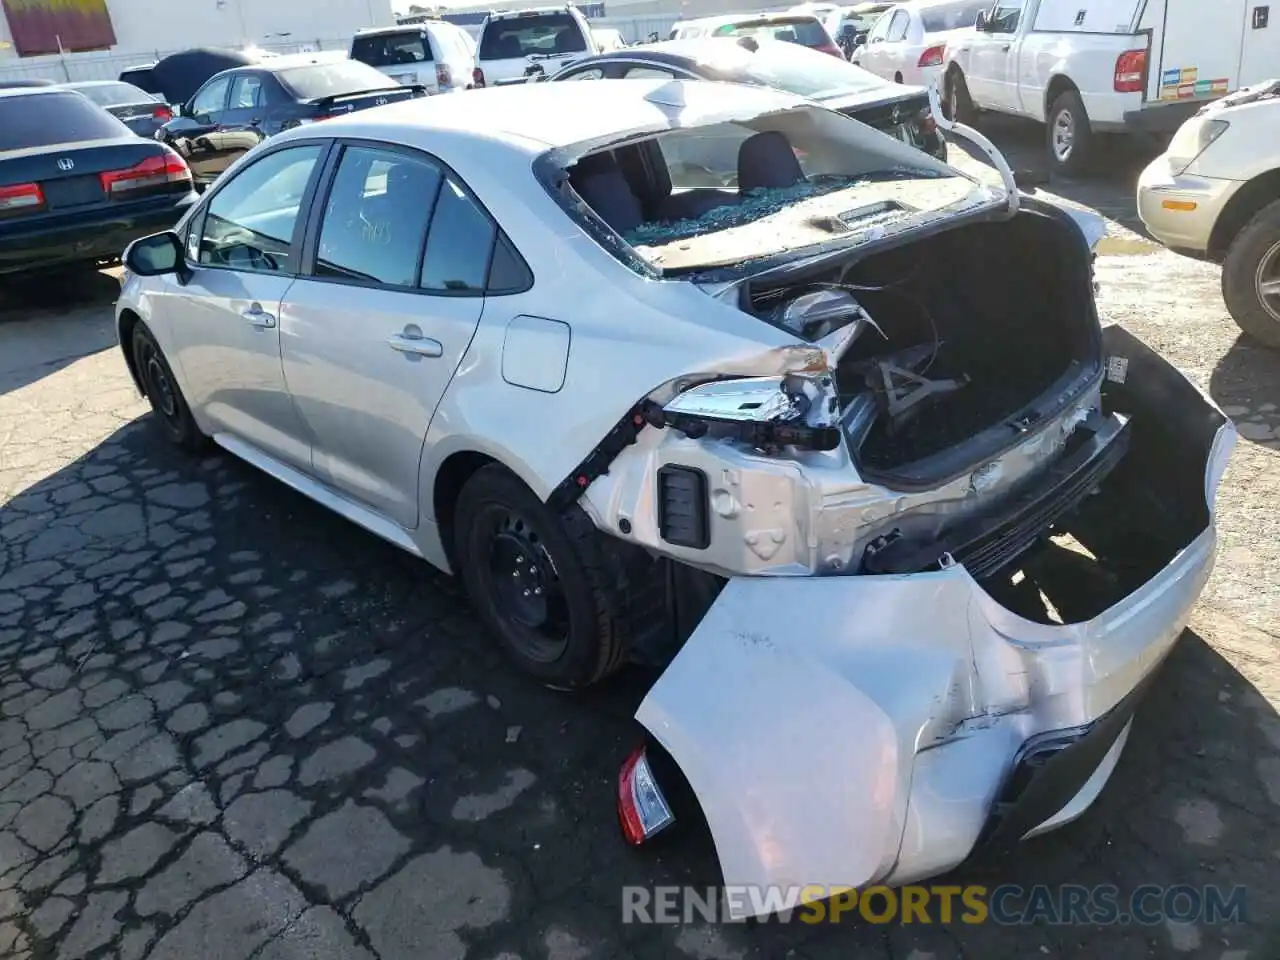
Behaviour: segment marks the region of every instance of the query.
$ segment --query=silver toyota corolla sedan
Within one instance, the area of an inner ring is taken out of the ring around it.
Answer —
[[[191,449],[211,441],[385,539],[461,577],[482,619],[519,668],[552,687],[582,688],[632,660],[662,669],[637,714],[650,737],[625,761],[617,793],[621,825],[631,843],[706,818],[727,884],[843,888],[914,880],[948,870],[981,845],[1007,845],[1075,818],[1095,799],[1120,757],[1136,702],[1177,640],[1213,564],[1215,498],[1235,432],[1211,400],[1124,329],[1099,325],[1088,241],[1071,214],[1006,186],[989,186],[856,121],[785,93],[730,84],[622,80],[516,86],[396,104],[293,130],[267,141],[228,170],[175,230],[132,245],[117,315],[123,357],[168,438]]]

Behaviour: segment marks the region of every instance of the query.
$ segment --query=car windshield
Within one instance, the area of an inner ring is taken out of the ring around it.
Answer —
[[[643,261],[667,276],[820,252],[824,246],[849,246],[908,228],[943,213],[950,215],[997,202],[999,191],[976,182],[943,163],[845,116],[816,107],[806,106],[759,115],[752,119],[671,130],[609,150],[589,152],[569,168],[569,183],[583,200]]]
[[[485,27],[479,48],[480,60],[500,60],[583,52],[587,50],[586,39],[577,21],[569,13],[539,13],[491,21]]]
[[[759,39],[772,39],[814,47],[820,46],[830,43],[831,39],[819,21],[811,15],[791,18],[774,18],[764,21],[750,21],[727,24],[716,29],[713,36],[751,37]]]
[[[86,141],[118,138],[124,136],[132,137],[133,133],[116,118],[77,93],[63,92],[0,97],[0,152],[35,148]]]
[[[857,94],[888,87],[887,81],[849,62],[795,44],[765,40],[753,51],[743,48],[735,41],[708,40],[704,42],[709,52],[697,60],[702,68],[725,79],[774,87],[800,96],[821,100]]]
[[[374,67],[382,67],[409,64],[433,60],[430,43],[422,32],[416,31],[356,37],[352,49],[352,59]]]
[[[310,100],[396,86],[395,82],[368,65],[354,60],[347,60],[286,69],[278,72],[277,76],[299,99]]]
[[[973,2],[973,0],[961,0],[959,1],[921,8],[920,13],[924,31],[928,33],[969,28],[974,26],[979,13],[991,5],[987,2]]]
[[[98,104],[105,107],[126,104],[145,103],[155,100],[153,96],[131,84],[121,82],[70,87]]]

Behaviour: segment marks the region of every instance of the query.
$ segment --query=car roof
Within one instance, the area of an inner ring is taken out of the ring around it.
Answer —
[[[536,156],[544,151],[612,141],[647,132],[659,132],[680,125],[701,125],[812,105],[802,98],[764,87],[711,83],[695,80],[623,79],[573,83],[542,83],[502,85],[471,91],[465,95],[417,98],[351,114],[278,135],[282,139],[308,139],[333,136],[364,136],[374,139],[416,139],[415,130],[499,143],[515,151]]]
[[[394,26],[372,27],[359,28],[355,33],[355,37],[381,36],[386,35],[396,35],[415,32],[433,27],[449,27],[461,29],[457,25],[438,18],[430,18],[418,22],[399,24]]]
[[[111,80],[98,80],[76,81],[67,82],[59,85],[64,88],[70,88],[75,89],[87,87],[96,87],[116,85],[132,85],[127,82],[116,79]]]
[[[65,88],[57,85],[43,86],[0,87],[0,98],[12,99],[45,95],[58,94],[64,95],[70,93],[80,96],[76,91],[69,91]]]
[[[486,19],[490,21],[495,21],[507,19],[513,19],[551,13],[565,13],[578,12],[571,4],[566,3],[562,4],[518,9],[509,9],[497,10],[489,12]]]

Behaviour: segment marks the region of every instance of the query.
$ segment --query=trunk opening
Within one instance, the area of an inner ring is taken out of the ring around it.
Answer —
[[[749,309],[758,316],[778,318],[782,304],[819,289],[848,291],[871,319],[840,359],[836,375],[851,453],[864,477],[897,489],[914,489],[939,483],[989,460],[1059,412],[1099,377],[1100,365],[1098,325],[1093,304],[1090,253],[1067,215],[1025,210],[1010,221],[972,223],[784,284],[748,288]],[[824,328],[800,333],[814,340],[837,329],[829,324]]]
[[[1113,326],[1104,332],[1108,357],[1124,359],[1124,383],[1107,382],[1103,392],[1103,411],[1129,417],[1129,446],[1125,456],[1091,495],[1053,525],[1030,551],[978,582],[995,600],[1026,619],[1044,623],[1077,623],[1091,620],[1147,583],[1208,528],[1211,520],[1205,484],[1206,469],[1219,428],[1227,421],[1185,379],[1124,330]]]

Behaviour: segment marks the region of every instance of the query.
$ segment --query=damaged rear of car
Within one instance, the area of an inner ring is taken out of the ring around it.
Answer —
[[[1123,749],[1135,703],[1180,634],[1213,564],[1213,499],[1235,437],[1229,421],[1196,387],[1120,327],[1101,328],[1094,303],[1090,245],[1066,211],[981,184],[838,115],[812,107],[791,107],[587,144],[543,158],[542,180],[587,233],[655,287],[697,290],[708,313],[728,306],[744,325],[763,324],[794,337],[770,369],[691,369],[643,397],[551,498],[579,503],[602,533],[645,556],[630,584],[655,583],[663,615],[648,622],[658,660],[673,655],[636,714],[651,736],[624,764],[618,810],[626,839],[638,845],[686,819],[708,823],[727,884],[842,888],[912,881],[950,869],[984,846],[1003,846],[1075,818],[1096,798]],[[678,109],[681,90],[652,93]]]

